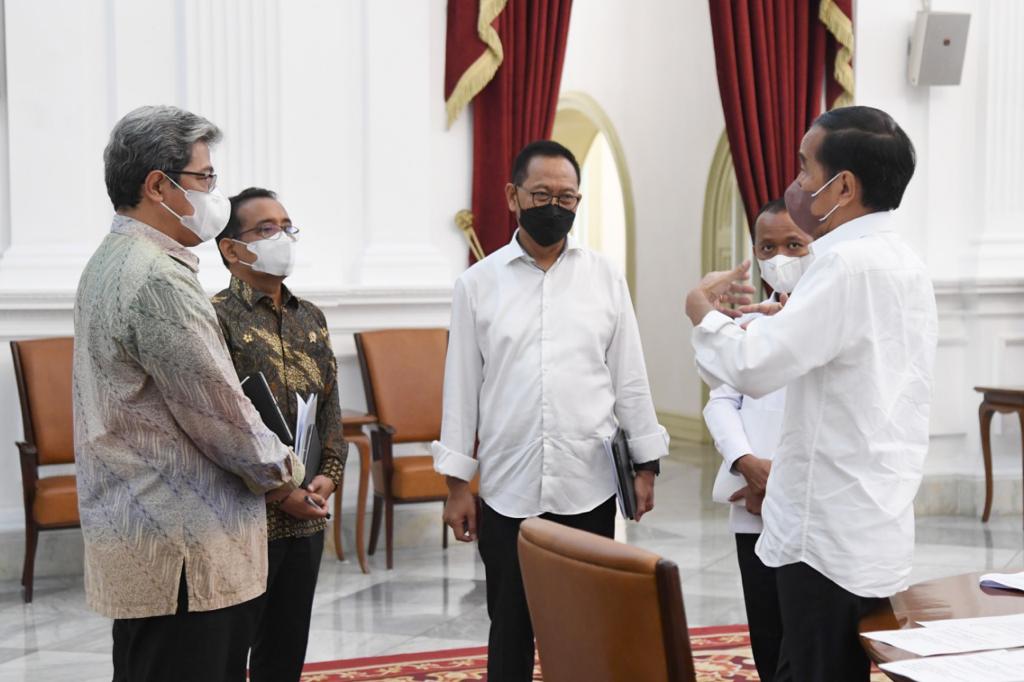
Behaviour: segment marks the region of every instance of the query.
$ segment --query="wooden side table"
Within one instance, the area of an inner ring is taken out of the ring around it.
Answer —
[[[990,519],[993,491],[992,461],[990,435],[991,419],[996,412],[1005,413],[1016,412],[1021,422],[1022,432],[1024,434],[1024,388],[1014,387],[979,387],[974,389],[984,395],[979,410],[980,427],[985,476],[986,494],[982,521],[986,522]],[[1021,448],[1024,450],[1024,441]],[[1024,455],[1021,462],[1024,464]]]
[[[1024,613],[1024,594],[1016,591],[979,587],[979,578],[983,574],[979,572],[922,582],[892,597],[879,608],[864,617],[859,624],[859,633],[919,627],[918,621],[1007,615]],[[884,643],[862,637],[861,642],[870,659],[876,664],[916,658],[914,654]],[[902,681],[906,678],[890,675],[890,679]]]
[[[365,521],[366,505],[371,464],[369,440],[362,430],[363,426],[377,422],[375,416],[352,410],[342,409],[343,434],[348,442],[358,450],[360,459],[359,485],[357,496],[355,540],[358,561],[363,574],[369,573],[366,556]],[[341,529],[342,511],[342,494],[343,486],[339,486],[334,498],[334,542],[338,560],[344,560]]]

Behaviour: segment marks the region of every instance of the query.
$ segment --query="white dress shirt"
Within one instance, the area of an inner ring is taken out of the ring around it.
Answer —
[[[454,285],[450,334],[445,371],[441,440],[431,444],[437,472],[469,481],[480,468],[480,495],[492,509],[507,517],[522,518],[546,513],[577,514],[590,511],[616,493],[612,468],[603,448],[603,439],[614,435],[618,424],[628,433],[633,460],[639,464],[667,455],[668,433],[658,424],[649,389],[638,326],[624,278],[604,257],[570,243],[553,266],[545,273],[520,246],[515,235],[510,243],[465,271]],[[479,438],[477,460],[473,458],[475,439]]]
[[[813,259],[782,312],[755,321],[745,331],[719,312],[710,312],[692,333],[699,373],[714,387],[724,383],[755,398],[787,386],[784,422],[762,511],[764,529],[757,545],[757,554],[769,567],[804,562],[848,591],[864,597],[887,597],[905,588],[912,563],[914,540],[913,501],[919,486],[928,442],[928,422],[933,363],[937,339],[936,307],[931,281],[922,262],[892,229],[888,213],[873,213],[840,226],[811,245]]]
[[[760,398],[746,396],[724,384],[712,390],[703,413],[706,424],[717,449],[724,459],[716,479],[716,489],[719,479],[730,477],[737,479],[730,488],[742,488],[745,484],[743,477],[732,468],[740,457],[750,454],[762,459],[773,459],[779,441],[785,404],[786,389],[782,388]],[[763,528],[761,516],[747,512],[744,501],[730,503],[730,530],[735,533],[761,533]],[[751,315],[737,320],[738,325],[760,316]]]

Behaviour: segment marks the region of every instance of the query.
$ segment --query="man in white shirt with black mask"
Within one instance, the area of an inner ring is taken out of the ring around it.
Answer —
[[[700,373],[713,388],[724,383],[755,398],[787,386],[784,421],[762,509],[764,528],[755,551],[766,565],[775,567],[784,636],[777,680],[844,682],[869,680],[869,661],[859,643],[858,620],[880,601],[905,588],[912,564],[914,541],[913,501],[920,483],[928,441],[928,419],[937,323],[933,288],[925,266],[894,229],[890,211],[898,207],[916,164],[913,144],[888,113],[859,106],[832,110],[819,117],[800,143],[801,174],[786,192],[786,205],[793,221],[815,239],[801,266],[803,273],[787,304],[773,315],[756,320],[744,330],[716,309],[752,290],[743,284],[749,263],[728,272],[711,273],[686,297],[686,313],[695,326],[692,339]]]
[[[506,191],[509,210],[516,215],[518,227],[510,243],[468,269],[455,283],[445,375],[441,440],[432,444],[436,470],[447,477],[449,493],[443,517],[460,541],[476,540],[479,523],[479,550],[486,569],[488,611],[491,621],[488,648],[488,679],[497,682],[526,682],[533,679],[534,641],[516,550],[518,527],[524,518],[538,516],[608,537],[614,535],[615,487],[611,464],[602,443],[620,427],[628,434],[631,454],[636,470],[637,519],[653,507],[654,480],[659,458],[667,454],[668,434],[658,423],[650,394],[637,323],[625,278],[604,258],[567,239],[581,197],[579,165],[570,150],[552,141],[537,141],[526,146],[517,156]],[[468,485],[479,467],[481,519]]]

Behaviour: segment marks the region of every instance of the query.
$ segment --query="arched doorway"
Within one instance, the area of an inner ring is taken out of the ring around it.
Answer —
[[[635,295],[635,216],[632,189],[624,153],[617,134],[608,116],[593,98],[581,92],[567,92],[559,97],[552,138],[569,148],[581,163],[581,192],[583,199],[577,213],[573,234],[586,246],[603,254],[622,268],[631,292]]]

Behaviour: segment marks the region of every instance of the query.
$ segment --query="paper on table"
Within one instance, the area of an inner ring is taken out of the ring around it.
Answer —
[[[980,579],[980,587],[986,587],[1003,588],[1024,591],[1024,572],[1019,573],[1003,574],[993,573],[982,575]]]
[[[972,628],[980,626],[1020,627],[1024,627],[1024,613],[958,619],[948,619],[925,621],[916,621],[921,625],[927,627],[944,627],[950,624],[959,625]]]
[[[993,651],[976,654],[922,658],[888,663],[884,663],[879,666],[883,671],[908,678],[917,682],[948,682],[952,680],[967,682],[1024,682],[1024,650]]]
[[[977,623],[975,619],[956,619],[946,621],[939,626],[864,633],[865,637],[883,642],[920,656],[928,656],[1014,648],[1024,646],[1024,620],[1003,620],[987,623]]]

